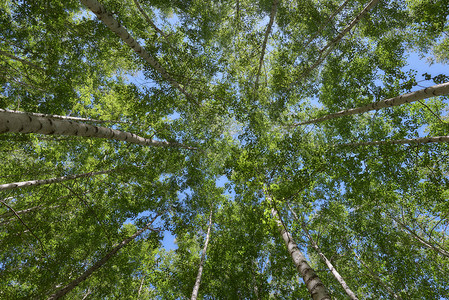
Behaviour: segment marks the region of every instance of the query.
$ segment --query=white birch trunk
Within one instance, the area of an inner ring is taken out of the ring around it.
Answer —
[[[387,99],[376,102],[371,103],[365,106],[357,108],[349,109],[329,114],[325,116],[318,118],[295,124],[294,126],[310,124],[318,123],[324,121],[350,115],[365,113],[365,112],[377,110],[388,107],[398,106],[404,104],[426,99],[431,97],[444,95],[449,93],[449,82],[433,86],[413,92]]]
[[[339,43],[344,36],[346,34],[361,20],[363,16],[377,4],[381,0],[371,0],[357,16],[357,17],[352,20],[350,24],[347,25],[342,32],[337,35],[337,37],[327,44],[324,48],[320,50],[320,56],[316,62],[302,75],[300,80],[308,76],[317,66],[321,64],[330,53],[335,46]]]
[[[332,273],[335,278],[340,284],[350,299],[354,300],[358,300],[357,296],[355,294],[349,287],[346,282],[332,264],[322,252],[318,245],[312,237],[309,232],[304,222],[301,222],[296,214],[289,204],[287,203],[290,210],[293,214],[295,219],[299,222],[302,228],[306,234],[312,246],[319,255],[324,262]]]
[[[73,175],[59,177],[41,180],[33,180],[21,182],[10,183],[4,184],[0,184],[0,191],[13,189],[31,186],[34,186],[50,184],[55,183],[62,182],[75,179],[80,178],[99,175],[103,174],[107,174],[112,172],[116,170],[114,169],[110,169],[112,170],[109,170],[94,172],[85,173]]]
[[[206,253],[210,237],[210,232],[212,224],[212,214],[213,212],[211,208],[209,219],[209,222],[206,236],[205,243],[203,248],[199,267],[195,283],[193,289],[191,297],[191,300],[196,300],[198,296],[199,289],[202,275]]]
[[[67,116],[57,115],[47,114],[37,113],[27,112],[12,110],[4,109],[0,109],[0,112],[6,112],[20,114],[28,115],[32,116],[48,118],[57,119],[76,121],[84,122],[103,123],[126,123],[122,121],[110,120],[99,120],[86,118],[78,117]]]
[[[159,63],[159,62],[148,53],[130,34],[124,27],[120,25],[118,21],[110,14],[106,10],[98,1],[94,0],[80,0],[83,4],[91,10],[105,25],[119,37],[130,47],[143,59],[151,65],[155,70],[161,74],[163,78],[167,80],[172,86],[182,92],[186,97],[191,98],[191,95],[172,78],[167,72]]]
[[[382,141],[360,142],[355,143],[351,143],[336,145],[339,146],[360,146],[381,145],[403,144],[419,144],[434,143],[449,142],[449,136],[438,136],[434,137],[427,137],[412,139],[402,139],[398,140]]]
[[[285,243],[295,265],[298,272],[300,273],[313,300],[332,300],[326,289],[324,285],[318,276],[308,263],[304,255],[302,254],[297,245],[294,241],[290,233],[286,229],[277,211],[273,205],[272,210],[272,214],[277,224],[278,229]],[[268,199],[272,202],[270,196],[266,194],[267,199]]]
[[[92,275],[92,273],[100,268],[122,248],[128,244],[133,240],[140,235],[145,231],[150,228],[151,225],[156,219],[159,215],[156,215],[146,226],[136,232],[136,233],[122,241],[122,242],[118,244],[100,260],[98,261],[81,275],[77,278],[50,296],[47,300],[54,299],[58,299],[62,297],[68,293],[82,282]]]
[[[122,131],[99,126],[76,122],[68,120],[56,119],[45,117],[36,116],[21,112],[16,112],[0,110],[0,134],[9,132],[24,133],[36,133],[49,135],[81,136],[86,137],[101,138],[128,142],[145,146],[166,147],[175,147],[196,150],[196,148],[185,146],[179,143],[174,143],[163,141],[157,141],[138,136],[132,133]]]

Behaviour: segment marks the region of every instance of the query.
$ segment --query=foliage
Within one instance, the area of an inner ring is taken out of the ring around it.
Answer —
[[[305,126],[293,125],[307,120],[447,82],[449,74],[436,72],[431,68],[422,75],[406,62],[412,51],[434,63],[448,63],[449,2],[442,0],[411,0],[379,1],[314,69],[310,68],[322,58],[327,46],[368,4],[362,1],[258,1],[105,0],[100,3],[187,93],[183,93],[139,56],[79,1],[5,1],[0,2],[0,109],[89,118],[106,122],[98,125],[129,132],[155,140],[181,143],[198,149],[144,147],[114,140],[21,133],[0,134],[0,184],[50,178],[113,169],[111,173],[58,183],[0,191],[0,299],[43,299],[73,281],[113,248],[146,224],[150,215],[160,215],[152,229],[143,233],[68,294],[69,299],[183,299],[191,296],[205,238],[209,213],[213,210],[213,222],[199,294],[203,299],[305,299],[311,296],[291,260],[270,213],[275,204],[284,223],[334,299],[345,298],[345,293],[312,246],[302,224],[359,298],[439,299],[449,295],[449,180],[448,149],[447,143],[367,146],[340,146],[347,143],[448,135],[447,95],[362,114],[351,115]],[[163,235],[174,234],[177,249],[164,249]],[[272,12],[276,12],[265,51],[262,47]],[[294,219],[288,203],[303,223]],[[266,201],[268,191],[274,202]]]

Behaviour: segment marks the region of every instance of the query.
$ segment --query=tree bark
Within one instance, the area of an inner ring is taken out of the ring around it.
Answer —
[[[212,224],[212,215],[213,211],[211,208],[210,212],[209,221],[205,242],[205,243],[203,248],[200,262],[196,279],[193,289],[191,297],[191,300],[196,300],[198,296],[199,289],[202,275],[206,253],[210,237],[210,232]]]
[[[308,263],[304,255],[302,254],[297,245],[294,241],[290,233],[286,230],[285,226],[280,217],[279,214],[274,205],[273,205],[271,211],[276,223],[281,236],[286,244],[288,251],[290,254],[298,272],[300,273],[313,300],[332,300],[326,289],[324,285],[318,276]],[[266,193],[267,199],[273,204],[271,197]]]
[[[398,140],[382,141],[360,142],[354,143],[340,144],[336,146],[360,146],[381,145],[403,144],[417,144],[434,143],[449,142],[449,136],[438,136],[434,137],[427,137],[412,139],[402,139]]]
[[[261,58],[260,56],[258,71],[256,75],[255,86],[256,91],[258,88],[258,83],[264,59],[264,57],[268,40],[269,35],[271,31],[277,9],[278,0],[274,0],[272,6],[270,15],[270,19],[266,30],[264,40],[262,45]]]
[[[117,170],[118,169],[112,169],[108,170],[95,172],[91,172],[73,175],[65,176],[41,180],[32,180],[28,181],[11,183],[3,184],[0,185],[0,191],[5,190],[9,190],[23,187],[43,185],[55,183],[62,182],[75,179],[80,178],[99,175],[103,174],[107,174]]]
[[[172,78],[164,68],[160,65],[158,61],[149,54],[130,34],[124,27],[120,25],[118,21],[109,13],[106,10],[98,1],[94,0],[80,0],[83,4],[91,10],[105,25],[119,37],[130,47],[143,59],[151,65],[156,71],[160,73],[162,77],[168,81],[173,87],[177,89],[187,97],[191,99],[191,95]]]
[[[128,142],[145,146],[166,147],[175,147],[193,150],[197,150],[197,148],[186,146],[182,144],[174,142],[157,141],[138,136],[132,133],[127,132],[104,127],[75,122],[69,120],[55,119],[27,114],[28,113],[0,110],[0,134],[9,132],[24,133],[36,133],[48,135],[81,136],[86,137],[101,138]]]
[[[82,282],[92,275],[92,273],[100,268],[122,248],[124,247],[141,234],[148,229],[150,229],[151,224],[155,221],[159,214],[158,214],[148,223],[141,229],[131,236],[127,238],[117,245],[100,260],[98,261],[92,266],[88,269],[80,276],[50,296],[48,299],[58,299],[62,297],[68,293]]]
[[[325,263],[336,279],[340,284],[350,299],[354,300],[358,300],[357,296],[355,294],[349,287],[346,282],[336,269],[334,267],[332,264],[322,252],[318,245],[312,237],[309,232],[304,222],[301,221],[291,207],[289,203],[287,203],[289,208],[292,213],[294,217],[299,223],[306,234],[312,246],[319,255],[321,258]]]
[[[449,93],[449,82],[433,86],[413,92],[405,94],[395,97],[371,103],[365,106],[357,108],[349,109],[329,114],[325,116],[318,118],[295,124],[292,126],[297,126],[302,125],[318,123],[324,121],[350,115],[359,114],[388,107],[398,106],[407,103],[415,102],[416,101],[426,99],[431,97],[444,95]]]
[[[4,109],[0,109],[0,112],[5,112],[21,114],[40,117],[56,119],[60,119],[67,120],[84,122],[105,123],[125,123],[127,122],[112,120],[99,120],[86,118],[67,116],[58,115],[46,114],[38,113],[26,112],[11,110]]]
[[[324,60],[330,53],[335,46],[339,43],[346,33],[347,33],[361,20],[363,16],[377,4],[381,0],[371,0],[357,16],[351,22],[348,26],[344,28],[344,30],[340,33],[322,49],[320,51],[320,55],[317,61],[308,69],[302,75],[300,81],[304,78],[308,76],[317,66],[321,64]]]

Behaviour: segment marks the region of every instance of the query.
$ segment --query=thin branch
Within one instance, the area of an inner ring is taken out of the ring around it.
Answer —
[[[28,61],[15,56],[14,55],[4,51],[0,50],[0,54],[8,57],[12,59],[20,62],[27,65],[39,70],[45,72],[46,70],[39,66],[35,65],[35,64]]]
[[[362,265],[367,269],[371,276],[373,278],[389,292],[395,299],[402,300],[402,298],[393,291],[388,285],[383,282],[381,278],[372,271],[359,256],[354,249],[353,252]]]
[[[338,147],[357,146],[383,145],[402,144],[417,144],[436,143],[449,142],[449,136],[438,136],[434,137],[427,137],[411,139],[390,140],[388,141],[379,141],[361,142],[342,144],[335,145]]]
[[[443,248],[432,245],[429,241],[427,241],[416,233],[415,231],[409,228],[409,227],[390,215],[390,217],[394,220],[404,229],[411,234],[413,238],[423,245],[430,249],[431,249],[444,256],[449,257],[449,252],[444,249],[441,249]]]
[[[424,103],[422,101],[418,100],[418,102],[422,105],[434,115],[441,123],[446,124],[446,122],[445,122],[441,119],[439,115],[438,115]]]
[[[436,85],[423,89],[391,98],[383,100],[377,102],[373,102],[365,106],[344,110],[334,113],[329,114],[322,117],[318,118],[295,124],[292,126],[295,126],[317,123],[328,120],[351,115],[364,113],[369,111],[378,110],[383,108],[397,106],[408,103],[414,102],[420,100],[426,99],[432,97],[444,95],[449,94],[449,82],[444,83]]]
[[[345,35],[361,20],[363,16],[377,4],[381,0],[371,0],[357,16],[357,17],[353,19],[349,25],[331,41],[323,48],[319,51],[320,55],[317,61],[303,73],[298,81],[300,82],[310,74],[316,67],[322,63],[325,59],[338,44]]]
[[[275,17],[277,10],[277,8],[278,0],[274,0],[272,6],[270,15],[270,19],[266,30],[264,40],[262,46],[261,57],[260,55],[259,65],[256,77],[255,84],[255,90],[257,91],[258,87],[258,84],[261,71],[264,59],[264,57],[268,40],[272,27]]]
[[[139,0],[133,0],[140,13],[142,14],[144,18],[151,27],[157,32],[165,38],[168,36],[154,24],[151,19],[148,15],[143,9],[138,1]]]
[[[339,6],[335,12],[327,19],[327,21],[322,24],[317,31],[306,43],[304,47],[305,48],[307,48],[310,43],[317,37],[328,23],[339,13],[343,10],[343,8],[352,0],[346,0],[343,4]]]
[[[113,247],[113,249],[106,254],[103,258],[96,262],[82,274],[74,280],[50,296],[49,299],[58,299],[62,297],[68,293],[82,282],[86,280],[89,277],[97,270],[107,263],[109,259],[113,257],[120,249],[124,247],[141,234],[145,231],[149,229],[151,230],[151,224],[159,217],[158,213],[154,218],[141,229],[131,236],[125,239],[121,242]]]
[[[46,252],[46,250],[42,242],[27,225],[20,217],[18,213],[10,206],[5,202],[3,201],[5,200],[0,200],[0,202],[12,211],[17,218],[28,230],[38,241],[44,254],[47,255]]]

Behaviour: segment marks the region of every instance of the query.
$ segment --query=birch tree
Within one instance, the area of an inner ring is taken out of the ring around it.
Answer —
[[[403,1],[272,1],[206,1],[72,0],[68,1],[4,1],[0,3],[0,245],[0,299],[42,299],[70,291],[66,297],[97,299],[137,297],[141,299],[209,298],[218,299],[311,299],[349,298],[441,299],[449,295],[448,240],[449,160],[447,113],[449,78],[447,64],[448,1],[413,0]],[[134,236],[156,214],[161,232],[151,231]],[[212,239],[201,233],[214,206]],[[298,216],[297,220],[287,210],[288,203]]]

